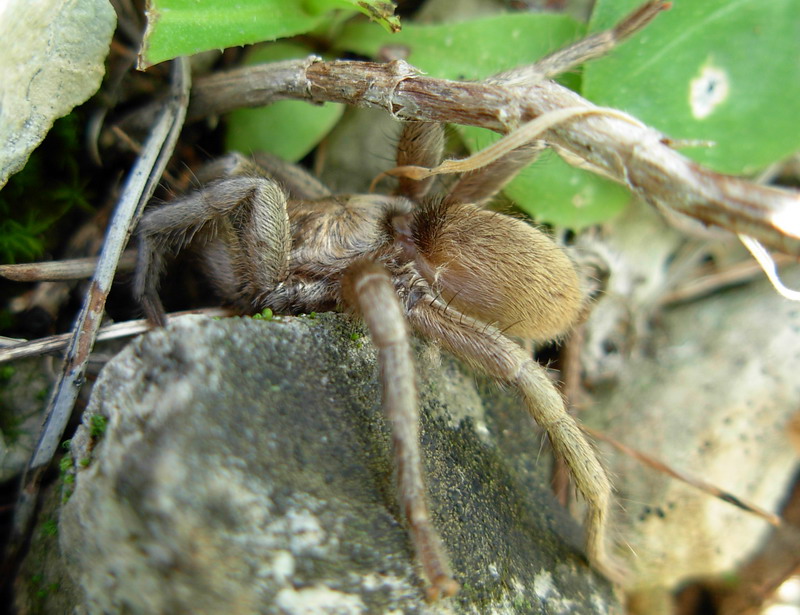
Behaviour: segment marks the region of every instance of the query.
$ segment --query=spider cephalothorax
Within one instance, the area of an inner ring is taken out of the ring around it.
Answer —
[[[263,168],[234,153],[206,167],[201,173],[204,187],[144,216],[139,231],[140,252],[135,287],[149,318],[157,324],[165,321],[156,288],[164,254],[191,243],[198,247],[206,271],[223,300],[249,313],[268,307],[279,313],[297,313],[340,308],[363,316],[380,355],[384,407],[393,428],[398,495],[409,524],[411,539],[429,585],[429,596],[450,595],[457,590],[444,549],[429,519],[419,453],[416,384],[407,330],[434,341],[474,367],[519,389],[532,415],[547,432],[556,451],[564,458],[588,504],[587,543],[591,561],[602,566],[605,520],[610,484],[592,449],[541,366],[507,335],[536,340],[558,338],[573,325],[584,303],[572,261],[548,236],[518,219],[479,208],[488,199],[536,154],[537,148],[525,145],[480,170],[465,175],[444,195],[428,197],[429,181],[400,180],[396,196],[333,195],[309,174],[273,158],[261,157]],[[406,123],[399,142],[398,164],[436,164],[441,155],[442,127],[436,123]]]

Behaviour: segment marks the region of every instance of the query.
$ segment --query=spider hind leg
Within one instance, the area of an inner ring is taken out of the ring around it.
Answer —
[[[561,396],[547,375],[544,368],[527,355],[524,350],[494,327],[461,313],[437,299],[419,300],[409,311],[408,319],[412,327],[424,337],[438,341],[447,350],[476,369],[484,372],[501,382],[513,385],[518,389],[531,416],[546,432],[556,453],[564,459],[575,481],[576,487],[586,500],[588,510],[586,520],[586,549],[588,558],[594,567],[615,580],[620,576],[606,552],[606,537],[607,515],[612,490],[610,481],[595,452],[577,422],[567,411]]]

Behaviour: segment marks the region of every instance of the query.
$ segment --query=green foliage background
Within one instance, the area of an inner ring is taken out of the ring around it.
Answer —
[[[752,174],[800,149],[800,7],[800,0],[675,0],[652,24],[601,59],[564,78],[566,84],[598,104],[622,109],[660,130],[673,140],[701,141],[713,144],[688,148],[683,153],[720,172]],[[151,62],[191,52],[304,34],[301,38],[262,47],[248,54],[249,61],[271,61],[321,52],[335,57],[353,53],[376,59],[387,44],[407,50],[407,60],[431,76],[449,79],[479,79],[512,67],[535,62],[539,57],[592,31],[607,29],[640,4],[641,0],[597,0],[588,27],[567,16],[542,13],[506,13],[463,20],[454,4],[451,23],[421,24],[405,21],[401,28],[386,2],[357,3],[344,0],[249,0],[233,11],[223,0],[154,0],[143,56]],[[540,221],[576,229],[607,220],[623,208],[630,197],[625,187],[568,165],[549,152],[506,187],[505,193],[523,210]],[[297,102],[283,102],[255,111],[238,112],[230,117],[227,146],[244,151],[264,149],[298,161],[328,133],[342,111],[332,106],[317,108]],[[499,137],[479,128],[457,127],[464,144],[474,152]],[[359,9],[385,27],[353,18]]]
[[[30,157],[24,169],[11,177],[0,193],[0,262],[9,263],[33,261],[41,257],[47,249],[46,233],[54,224],[75,208],[92,211],[90,194],[87,188],[88,182],[82,178],[77,160],[80,144],[80,120],[72,114],[56,121],[45,142]]]

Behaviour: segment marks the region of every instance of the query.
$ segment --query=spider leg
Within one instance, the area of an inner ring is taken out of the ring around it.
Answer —
[[[477,169],[464,173],[457,183],[448,191],[448,197],[454,201],[478,204],[485,203],[493,197],[523,168],[534,161],[539,154],[547,145],[543,142],[537,140],[520,146],[497,159]],[[444,143],[444,129],[442,124],[429,122],[412,122],[404,122],[398,143],[396,160],[397,168],[412,167],[431,169],[438,166],[442,158]],[[423,179],[413,179],[398,173],[397,194],[418,201],[429,193],[434,177],[430,176]]]
[[[577,488],[585,498],[588,506],[586,525],[586,549],[589,560],[597,568],[609,576],[616,577],[620,575],[611,564],[605,550],[607,515],[611,492],[611,484],[593,449],[576,421],[566,410],[561,396],[549,379],[543,367],[527,355],[522,348],[501,333],[497,328],[460,313],[437,299],[421,299],[408,310],[407,317],[412,327],[424,337],[436,340],[451,353],[500,381],[517,387],[531,415],[546,432],[556,453],[564,459],[574,478]]]
[[[434,167],[441,162],[444,149],[444,127],[440,123],[416,121],[404,122],[397,146],[396,163],[398,167],[409,165],[413,166]],[[397,194],[417,201],[425,196],[432,187],[433,177],[421,180],[416,180],[400,177],[398,181]]]
[[[478,169],[464,173],[448,192],[448,199],[459,202],[481,205],[489,201],[501,190],[524,168],[533,162],[547,146],[545,142],[538,140],[525,144],[511,151],[490,163]]]
[[[212,281],[225,299],[238,304],[241,309],[248,309],[259,294],[275,285],[285,274],[290,243],[290,235],[285,194],[276,182],[239,155],[232,155],[214,163],[200,173],[202,177],[230,173],[234,176],[215,181],[203,188],[144,214],[138,230],[139,246],[137,266],[134,282],[134,293],[142,305],[149,320],[158,325],[165,324],[164,311],[156,290],[166,255],[181,250],[194,240],[203,241],[217,257],[213,262],[206,254],[206,265]]]
[[[237,152],[233,152],[203,165],[197,172],[196,176],[195,187],[199,188],[214,181],[226,178],[241,176],[262,177],[266,179],[272,179],[278,182],[291,199],[304,200],[316,200],[332,196],[330,190],[326,187],[315,177],[300,167],[284,160],[273,154],[259,151],[254,151],[251,159]]]
[[[419,445],[419,419],[414,367],[406,325],[401,306],[389,274],[381,265],[368,261],[360,261],[349,267],[342,280],[342,291],[345,301],[362,315],[377,347],[383,387],[383,407],[392,428],[398,499],[408,521],[413,545],[428,582],[428,599],[433,600],[455,594],[460,586],[452,577],[447,557],[438,534],[431,522],[426,496]]]

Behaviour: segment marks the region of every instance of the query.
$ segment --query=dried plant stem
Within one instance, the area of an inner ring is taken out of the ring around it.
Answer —
[[[583,425],[582,429],[595,439],[606,442],[623,453],[662,473],[694,487],[705,493],[717,498],[765,520],[775,527],[783,527],[783,521],[780,517],[754,504],[747,502],[736,496],[712,484],[682,472],[678,471],[659,460],[638,450],[621,443],[602,432]]]
[[[122,252],[137,223],[145,204],[149,200],[174,147],[184,119],[190,77],[187,67],[178,78],[185,91],[183,101],[178,97],[163,113],[134,168],[131,172],[110,225],[86,301],[75,325],[62,376],[56,385],[40,442],[29,464],[29,470],[48,464],[64,431],[58,425],[65,425],[72,408],[79,387],[74,385],[82,379],[84,363],[92,347],[96,334],[99,329],[106,298]],[[50,424],[57,425],[52,430],[47,430]]]
[[[498,81],[502,84],[511,84],[519,81],[523,86],[559,75],[588,61],[603,56],[623,41],[644,28],[663,10],[671,8],[672,3],[662,0],[651,0],[638,7],[610,29],[592,34],[573,44],[553,52],[539,60],[535,64],[510,70],[496,76],[486,81]]]
[[[99,330],[105,303],[119,259],[145,205],[150,198],[172,153],[185,118],[190,84],[188,59],[175,62],[173,94],[155,125],[128,179],[111,222],[92,282],[82,310],[76,321],[68,346],[62,371],[47,405],[45,421],[36,446],[23,476],[12,529],[11,542],[2,572],[8,573],[25,541],[32,526],[41,477],[55,454],[70,416],[84,377],[87,361]],[[9,574],[0,574],[0,577],[10,578]]]
[[[342,61],[326,62],[311,58],[237,69],[199,79],[194,87],[188,115],[197,119],[243,107],[262,106],[281,99],[305,100],[314,103],[331,102],[383,108],[399,119],[477,125],[506,135],[538,117],[568,108],[596,108],[591,103],[570,90],[543,77],[538,64],[503,73],[482,82],[458,82],[421,76],[418,70],[401,60],[385,63]],[[659,132],[624,118],[604,114],[574,118],[570,122],[550,127],[543,138],[561,152],[584,162],[590,169],[619,181],[652,205],[692,217],[702,223],[754,237],[766,245],[789,254],[800,255],[800,197],[796,192],[758,185],[745,180],[712,172],[680,155],[669,146],[670,141]],[[637,17],[642,24],[666,4],[658,2],[647,4]],[[617,27],[625,36],[636,30],[632,27]],[[620,25],[639,23],[631,17]]]
[[[7,265],[0,265],[0,277],[4,277],[10,280],[20,282],[66,281],[89,278],[93,276],[97,267],[98,259],[94,257],[86,257],[67,260]],[[134,270],[136,261],[136,253],[132,250],[121,253],[116,272],[130,272]]]
[[[411,165],[399,166],[382,173],[372,181],[371,190],[375,187],[378,180],[385,176],[400,177],[419,181],[437,175],[463,173],[485,168],[519,148],[538,139],[546,131],[573,118],[584,115],[608,115],[630,121],[635,124],[642,125],[638,121],[628,115],[614,109],[583,106],[556,110],[532,120],[524,124],[498,141],[467,158],[456,160],[446,160],[433,168]]]
[[[60,351],[67,347],[73,334],[66,333],[54,335],[34,340],[13,340],[0,344],[0,363]],[[153,327],[145,318],[111,324],[102,327],[97,331],[96,342],[107,341],[131,336],[146,332]],[[233,316],[234,312],[225,308],[206,308],[177,312],[166,316],[168,321],[178,317],[190,314],[204,315],[212,318]]]
[[[747,260],[710,274],[701,276],[686,283],[665,295],[658,301],[662,305],[669,305],[675,303],[690,301],[709,295],[722,288],[744,283],[763,276],[763,271],[758,263],[751,260]],[[795,262],[794,258],[778,254],[774,259],[779,267],[785,266]]]

